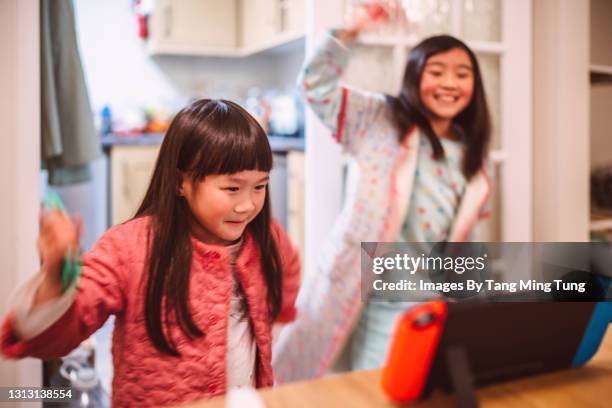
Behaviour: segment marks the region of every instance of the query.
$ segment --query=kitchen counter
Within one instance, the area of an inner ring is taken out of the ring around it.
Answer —
[[[145,133],[145,134],[125,136],[120,136],[113,134],[106,135],[101,137],[103,149],[107,150],[116,145],[155,145],[159,144],[163,141],[164,135],[163,133]],[[270,135],[269,139],[272,150],[275,153],[285,153],[292,150],[299,151],[304,151],[304,139],[302,138],[289,137],[274,135]]]

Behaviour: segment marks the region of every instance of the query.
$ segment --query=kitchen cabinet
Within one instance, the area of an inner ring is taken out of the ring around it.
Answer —
[[[232,53],[238,45],[238,9],[236,0],[225,1],[213,0],[156,0],[154,10],[150,20],[150,31],[149,46],[151,50],[155,50],[160,53],[188,53],[192,50],[207,50],[212,53]]]
[[[285,0],[284,6],[286,19],[282,20],[285,22],[284,29],[288,32],[301,33],[305,33],[305,0]]]
[[[242,57],[288,44],[299,43],[304,35],[304,0],[156,0],[150,20],[149,33],[149,52],[153,55],[171,54],[228,57]]]
[[[241,46],[245,48],[252,48],[269,41],[281,33],[281,23],[280,19],[281,15],[278,0],[244,0],[240,1],[241,7]]]
[[[111,223],[114,225],[121,223],[131,218],[135,213],[143,199],[151,177],[159,149],[159,145],[156,144],[152,145],[122,145],[112,147],[110,151],[111,171]]]
[[[241,0],[241,44],[243,48],[248,51],[253,51],[282,40],[297,36],[303,35],[304,31],[304,0]]]

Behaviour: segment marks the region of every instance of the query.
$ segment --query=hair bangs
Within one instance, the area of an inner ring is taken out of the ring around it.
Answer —
[[[201,179],[211,174],[231,174],[246,170],[256,170],[268,172],[272,169],[273,157],[267,136],[263,129],[259,124],[248,112],[238,105],[230,101],[221,100],[208,102],[213,105],[206,113],[206,119],[197,122],[189,136],[189,141],[184,145],[185,153],[192,156],[185,170],[195,179]]]

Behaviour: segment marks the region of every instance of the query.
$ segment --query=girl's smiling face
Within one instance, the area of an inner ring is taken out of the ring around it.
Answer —
[[[463,111],[470,103],[474,90],[474,79],[473,66],[469,56],[466,51],[460,48],[454,48],[447,51],[432,55],[427,60],[421,76],[420,85],[420,98],[423,104],[433,116],[432,120],[450,121]]]
[[[246,170],[231,174],[208,175],[202,181],[194,181],[184,175],[180,188],[180,193],[185,199],[190,209],[192,215],[191,232],[197,239],[208,244],[221,245],[228,245],[237,240],[241,237],[246,227],[260,212],[264,205],[269,177],[269,172],[254,170]]]

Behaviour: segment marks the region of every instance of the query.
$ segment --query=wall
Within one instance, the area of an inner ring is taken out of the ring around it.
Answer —
[[[147,54],[145,44],[137,36],[136,18],[131,9],[132,0],[75,0],[76,19],[81,52],[93,106],[96,110],[108,103],[117,110],[130,109],[143,105],[164,104],[171,106],[182,106],[189,97],[227,97],[232,99],[245,97],[248,89],[255,86],[293,89],[296,76],[303,59],[303,51],[298,49],[287,54],[262,54],[240,59],[181,56],[161,56],[151,57]]]
[[[39,142],[40,117],[39,110],[39,61],[38,0],[0,0],[0,65],[0,134],[2,138],[2,148],[0,152],[0,184],[3,198],[0,202],[0,268],[2,283],[0,290],[0,316],[7,312],[7,300],[16,286],[38,270],[38,260],[36,254],[36,239],[38,227],[38,212],[40,199],[38,185],[40,147]],[[41,365],[38,360],[27,359],[16,362],[0,359],[0,386],[41,386]]]
[[[539,0],[533,2],[534,9],[533,44],[533,96],[533,153],[534,241],[588,241],[589,199],[589,76],[589,2],[569,0]]]

